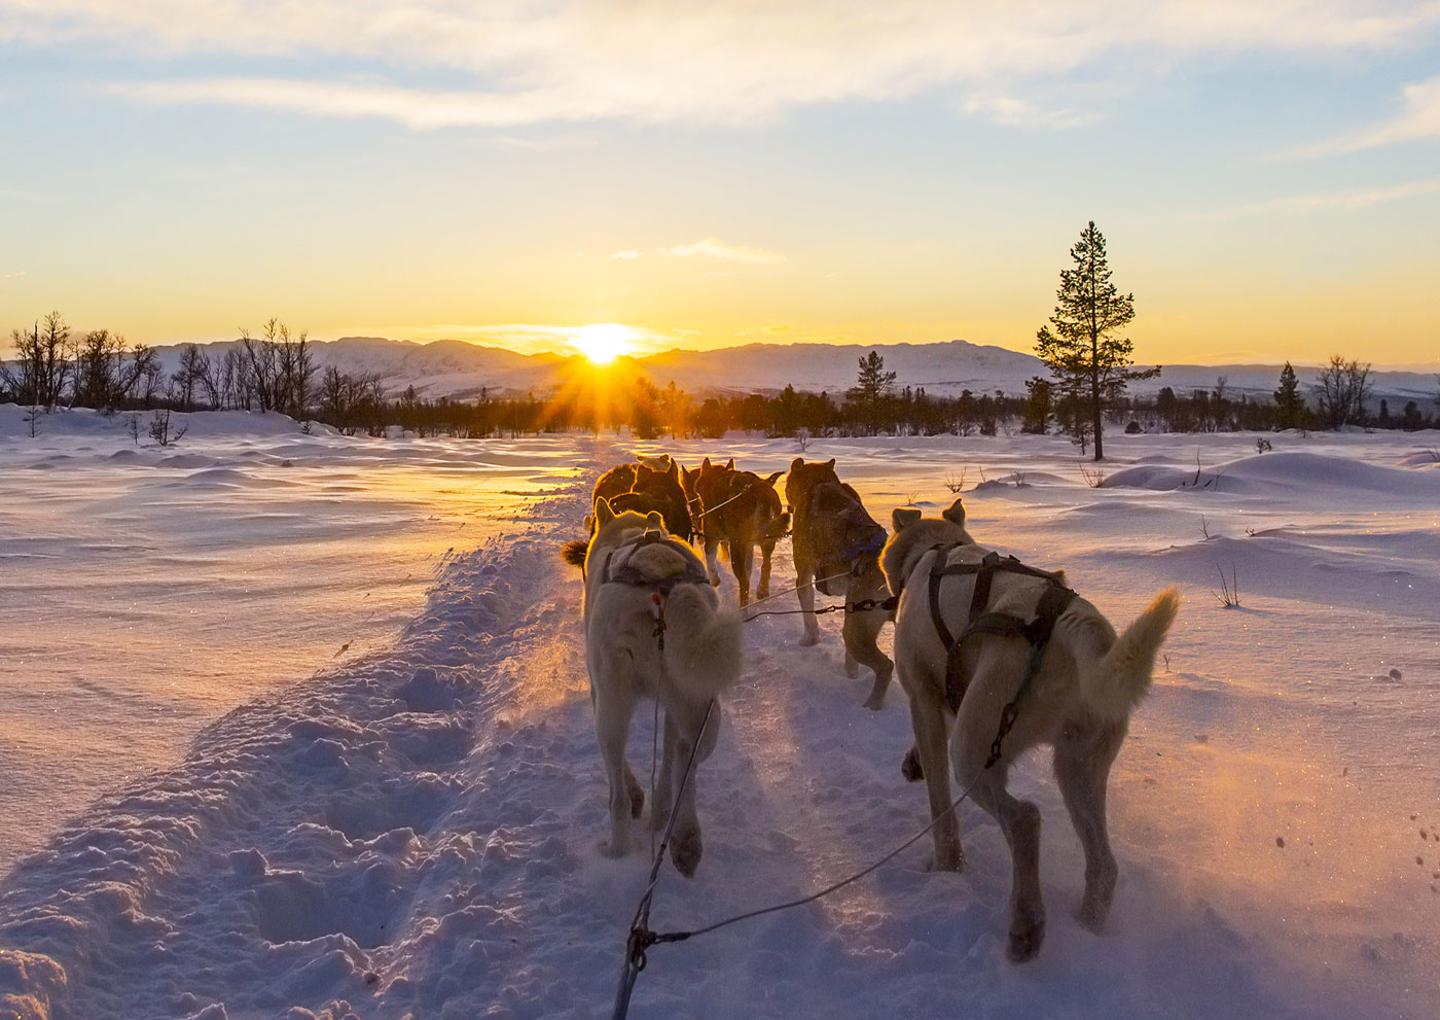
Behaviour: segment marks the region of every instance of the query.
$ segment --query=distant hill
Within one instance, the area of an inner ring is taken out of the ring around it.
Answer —
[[[756,344],[702,351],[677,349],[624,360],[662,387],[671,382],[692,393],[774,391],[790,384],[801,390],[840,392],[853,385],[858,358],[877,349],[901,386],[923,387],[933,394],[955,395],[964,390],[1021,394],[1027,379],[1048,373],[1034,355],[954,339],[945,342],[853,345],[815,344]],[[483,388],[494,394],[548,393],[557,387],[576,357],[549,353],[529,355],[454,339],[423,343],[375,337],[349,337],[314,342],[317,363],[351,372],[377,372],[394,392],[411,385],[427,396],[473,397]],[[1167,385],[1179,392],[1215,387],[1217,378],[1225,376],[1230,392],[1266,396],[1276,387],[1281,365],[1166,365],[1160,378],[1136,384],[1136,393],[1152,393]],[[1438,387],[1433,372],[1389,371],[1373,373],[1377,399],[1433,401]],[[1306,390],[1320,369],[1297,365],[1296,370]],[[178,361],[178,345],[159,349],[168,367]],[[216,355],[233,345],[233,341],[202,345]]]

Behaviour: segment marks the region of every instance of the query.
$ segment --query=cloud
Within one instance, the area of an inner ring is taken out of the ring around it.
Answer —
[[[967,112],[1002,125],[1029,128],[1064,129],[1079,127],[1094,123],[1101,118],[1098,113],[1063,109],[1044,109],[1028,100],[1013,96],[988,93],[981,93],[968,97],[963,105]]]
[[[1344,154],[1421,140],[1440,138],[1440,75],[1406,87],[1402,91],[1402,111],[1379,123],[1308,146],[1302,147],[1285,154],[1297,158]]]
[[[1378,187],[1302,194],[1247,204],[1208,215],[1213,216],[1237,216],[1276,211],[1285,211],[1303,213],[1326,209],[1357,210],[1412,198],[1440,194],[1440,178],[1436,178]]]
[[[1045,111],[1022,97],[1029,85],[1051,83],[1081,71],[1151,73],[1178,62],[1254,52],[1323,54],[1410,46],[1440,22],[1440,4],[1365,0],[1222,0],[1182,4],[1127,0],[1076,4],[1068,0],[973,0],[894,0],[883,5],[838,5],[831,0],[790,0],[786,3],[635,3],[631,0],[499,0],[471,5],[444,0],[185,0],[0,0],[0,40],[35,46],[99,46],[133,61],[160,62],[147,80],[115,85],[121,93],[145,102],[241,105],[322,116],[381,118],[419,129],[450,127],[512,128],[525,125],[607,121],[747,124],[777,118],[797,108],[850,101],[895,101],[947,89],[979,116],[1042,127],[1067,126],[1087,110]],[[266,66],[267,75],[223,74],[176,80],[163,62],[198,57],[216,67]],[[359,77],[315,73],[313,67],[354,68]]]
[[[786,257],[778,252],[748,246],[727,244],[715,238],[706,238],[692,243],[673,246],[667,249],[662,249],[662,253],[677,257],[703,257],[732,262],[761,265],[771,265],[786,262]]]
[[[706,258],[729,262],[756,265],[774,265],[786,262],[786,256],[782,253],[750,246],[729,244],[712,237],[693,242],[654,249],[649,252],[651,257]],[[620,249],[609,254],[608,258],[620,261],[633,261],[643,257],[647,254],[637,249]]]

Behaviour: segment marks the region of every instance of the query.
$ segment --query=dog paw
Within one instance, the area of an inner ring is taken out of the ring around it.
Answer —
[[[924,778],[923,768],[920,762],[917,750],[912,746],[903,759],[900,771],[907,782],[918,782]]]
[[[703,848],[700,830],[696,828],[676,833],[670,847],[671,859],[677,870],[686,878],[693,877],[702,856]]]
[[[925,870],[932,873],[941,872],[952,872],[959,873],[965,870],[965,858],[962,851],[957,851],[953,854],[936,854],[931,860],[927,862]]]
[[[1076,915],[1078,921],[1086,929],[1097,935],[1102,933],[1110,907],[1110,900],[1086,894]]]
[[[628,840],[619,840],[613,839],[608,841],[601,841],[598,846],[599,854],[610,859],[617,859],[622,858],[628,854],[629,850]]]
[[[1036,919],[1024,919],[1018,918],[1012,923],[1007,946],[1007,956],[1011,962],[1017,964],[1029,961],[1037,955],[1044,940],[1045,924],[1043,917]]]
[[[847,678],[854,679],[858,677],[860,668],[857,661],[847,657],[844,668]]]
[[[627,792],[629,799],[631,818],[636,819],[642,818],[645,800],[644,790],[632,776],[627,776]]]
[[[820,639],[818,632],[814,633],[807,632],[803,636],[800,642],[801,647],[809,647],[817,645]]]
[[[758,600],[763,600],[769,597],[770,592],[768,586],[761,586],[757,591],[756,595]]]
[[[652,803],[651,810],[651,816],[649,822],[649,826],[652,831],[662,831],[668,822],[669,818],[669,810],[665,807],[657,803]]]

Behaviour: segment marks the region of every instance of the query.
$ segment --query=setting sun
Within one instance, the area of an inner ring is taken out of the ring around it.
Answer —
[[[617,323],[600,323],[579,327],[570,337],[572,345],[594,364],[601,365],[610,363],[618,356],[629,353],[633,350],[634,331],[630,327]]]

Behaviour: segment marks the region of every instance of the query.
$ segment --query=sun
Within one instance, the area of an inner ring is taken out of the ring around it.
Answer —
[[[570,337],[570,343],[591,362],[597,365],[608,364],[619,356],[630,353],[634,348],[635,332],[630,327],[617,323],[598,323],[583,326],[574,330]]]

